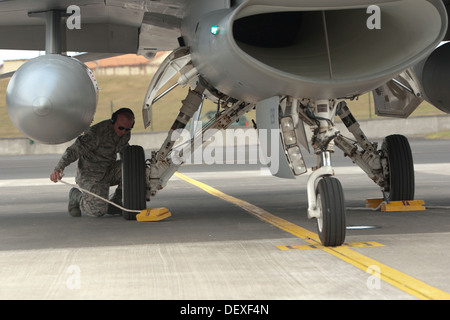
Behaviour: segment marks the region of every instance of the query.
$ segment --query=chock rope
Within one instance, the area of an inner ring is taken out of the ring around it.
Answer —
[[[142,213],[142,210],[135,210],[127,209],[109,200],[89,191],[89,190],[84,189],[75,184],[73,184],[60,180],[57,181],[68,186],[73,187],[81,191],[82,192],[89,194],[102,200],[124,211],[134,213]],[[368,211],[379,211],[381,207],[385,202],[381,202],[378,206],[374,208],[360,207],[346,207],[346,210],[351,211],[357,211],[361,210]],[[450,207],[446,206],[425,206],[425,208],[430,209],[446,209],[446,210],[450,209]]]
[[[383,202],[378,205],[378,206],[374,208],[362,207],[346,207],[346,210],[351,211],[357,211],[361,210],[366,211],[379,211],[384,203],[385,202]]]
[[[127,209],[115,203],[96,194],[88,190],[82,188],[75,184],[73,184],[66,182],[62,180],[59,180],[57,181],[68,186],[73,187],[81,191],[82,192],[89,194],[102,200],[124,211],[135,213],[140,213],[143,211],[141,210],[133,210]]]

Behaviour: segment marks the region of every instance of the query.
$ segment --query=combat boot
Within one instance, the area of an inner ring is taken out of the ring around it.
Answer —
[[[110,201],[118,205],[122,206],[122,190],[121,188],[117,188],[115,191],[114,195],[110,198]],[[118,214],[118,215],[122,214],[122,210],[115,206],[110,204],[108,204],[108,209],[107,213],[111,215],[115,215]]]
[[[81,217],[80,203],[82,194],[78,189],[74,188],[72,188],[69,193],[69,199],[68,210],[69,214],[73,217]]]

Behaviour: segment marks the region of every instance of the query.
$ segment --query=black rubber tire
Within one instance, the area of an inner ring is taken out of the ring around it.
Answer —
[[[142,210],[146,209],[146,194],[145,171],[145,154],[143,148],[140,146],[130,146],[125,148],[123,153],[122,174],[122,199],[124,208],[135,210]],[[125,220],[136,220],[136,213],[124,211],[121,212]]]
[[[318,232],[322,245],[327,246],[339,246],[344,243],[346,234],[346,211],[344,195],[340,181],[332,177],[323,177],[318,183],[316,190],[316,197],[318,201],[317,205],[321,207],[322,218],[317,220]]]
[[[382,149],[383,155],[387,158],[389,174],[384,189],[386,200],[391,201],[414,200],[415,188],[415,179],[413,158],[410,146],[407,137],[400,135],[390,135],[385,138],[382,145]]]

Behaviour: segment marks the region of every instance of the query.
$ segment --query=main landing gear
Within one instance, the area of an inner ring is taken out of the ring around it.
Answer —
[[[415,181],[413,160],[410,146],[407,138],[401,135],[392,135],[386,137],[383,142],[380,153],[381,153],[385,183],[383,185],[383,191],[385,200],[391,201],[404,200],[413,200],[415,191]]]
[[[302,120],[309,125],[313,131],[312,144],[318,157],[318,164],[309,178],[307,183],[308,201],[308,218],[317,220],[317,228],[321,243],[325,246],[338,246],[344,244],[346,232],[346,214],[344,193],[340,182],[333,177],[334,173],[331,164],[331,156],[336,146],[343,150],[345,155],[351,158],[374,182],[380,186],[385,201],[414,200],[414,170],[411,149],[406,137],[399,135],[392,135],[385,138],[380,150],[377,150],[377,143],[370,142],[360,128],[344,101],[338,102],[334,100],[315,101],[301,100],[299,110],[299,114]],[[354,137],[355,141],[346,138],[334,127],[334,118],[337,113]]]

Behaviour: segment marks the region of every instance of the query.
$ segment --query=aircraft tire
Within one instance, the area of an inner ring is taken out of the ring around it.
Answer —
[[[321,213],[321,218],[317,219],[318,232],[322,245],[327,246],[339,246],[344,243],[346,234],[346,212],[344,195],[341,183],[336,178],[330,177],[323,177],[318,183],[316,190],[317,205],[319,206]]]
[[[145,154],[143,148],[140,146],[127,146],[123,152],[122,173],[122,199],[124,208],[135,210],[142,210],[146,209],[146,194],[145,171]],[[136,220],[136,213],[122,211],[122,216],[127,220]]]
[[[387,157],[389,171],[387,184],[383,191],[387,201],[414,200],[415,187],[414,164],[411,150],[407,137],[400,135],[390,135],[385,138],[382,145],[382,151],[384,156]]]

